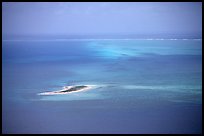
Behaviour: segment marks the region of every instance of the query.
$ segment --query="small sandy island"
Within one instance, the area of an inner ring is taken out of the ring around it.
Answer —
[[[58,91],[46,92],[40,93],[37,95],[53,95],[66,94],[70,93],[79,92],[95,88],[97,86],[95,85],[78,85],[76,86],[67,86],[63,87],[63,89]]]

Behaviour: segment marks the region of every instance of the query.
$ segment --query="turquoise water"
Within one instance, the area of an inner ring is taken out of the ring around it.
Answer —
[[[201,133],[202,120],[202,40],[101,40],[72,40],[28,41],[3,41],[2,54],[2,105],[3,133]],[[40,96],[36,94],[43,92],[59,90],[66,85],[78,85],[89,84],[98,85],[97,89],[65,95],[49,96]]]

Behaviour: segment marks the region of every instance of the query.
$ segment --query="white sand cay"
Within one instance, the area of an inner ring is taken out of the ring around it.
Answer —
[[[60,95],[72,93],[75,93],[84,91],[96,88],[98,86],[94,85],[78,85],[74,86],[67,86],[63,87],[63,89],[58,91],[54,91],[48,92],[39,93],[38,95]]]

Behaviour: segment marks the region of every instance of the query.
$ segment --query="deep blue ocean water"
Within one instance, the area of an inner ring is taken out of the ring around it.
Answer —
[[[2,133],[127,133],[202,133],[202,40],[101,40],[78,40],[74,40],[16,41],[3,41],[2,50]],[[65,95],[49,96],[40,96],[36,94],[46,91],[53,91],[58,90],[67,85],[78,85],[81,84],[92,84],[100,86],[99,88],[83,92],[74,93]]]

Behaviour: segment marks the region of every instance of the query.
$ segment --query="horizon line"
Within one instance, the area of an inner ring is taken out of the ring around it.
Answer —
[[[5,39],[1,41],[85,41],[100,40],[202,40],[202,38],[120,38],[122,39],[118,38],[113,38],[115,39],[111,38],[113,39],[109,38],[104,38],[106,39],[102,38],[103,39],[98,38],[94,39],[95,38],[80,38],[82,39],[76,38],[71,39],[65,38],[62,38],[58,39]]]

